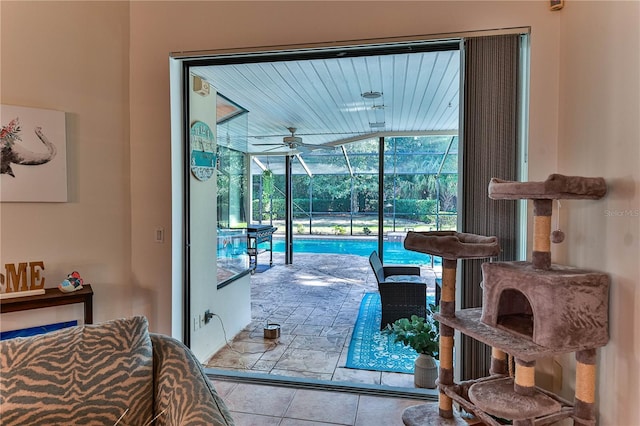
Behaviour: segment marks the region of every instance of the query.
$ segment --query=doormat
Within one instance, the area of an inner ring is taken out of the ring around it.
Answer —
[[[408,373],[414,373],[414,364],[418,354],[413,348],[404,346],[401,342],[395,343],[394,335],[382,333],[380,329],[381,311],[380,293],[365,293],[362,300],[348,351],[346,367],[356,369],[391,372]]]
[[[258,273],[262,273],[270,269],[273,266],[265,265],[257,265],[255,268],[255,272]]]

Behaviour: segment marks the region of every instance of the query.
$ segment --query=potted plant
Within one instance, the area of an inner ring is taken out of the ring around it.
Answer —
[[[419,355],[415,362],[414,381],[416,387],[425,388],[435,388],[438,375],[438,367],[436,361],[439,355],[439,332],[437,323],[430,314],[425,318],[414,315],[412,315],[410,319],[402,318],[387,326],[388,331],[394,334],[396,342],[400,342],[407,346],[412,347]]]

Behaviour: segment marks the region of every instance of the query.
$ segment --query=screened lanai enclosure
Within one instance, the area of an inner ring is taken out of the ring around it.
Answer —
[[[294,155],[291,161],[293,230],[295,235],[375,236],[381,233],[392,238],[410,230],[422,231],[455,229],[457,218],[458,138],[454,135],[419,136],[376,138],[323,149],[303,149],[303,153]],[[273,224],[283,231],[286,217],[286,162],[284,156],[254,155],[251,162],[252,196],[252,222]]]
[[[249,60],[222,56],[191,68],[192,109],[206,111],[215,95],[215,136],[216,216],[219,270],[236,272],[244,270],[242,241],[247,239],[240,230],[245,229],[250,246],[254,225],[276,229],[273,238],[285,254],[285,263],[291,263],[295,240],[325,238],[322,250],[330,250],[330,239],[369,241],[367,255],[377,248],[383,260],[391,242],[398,246],[398,254],[406,253],[401,244],[407,231],[452,230],[457,228],[460,71],[459,40],[438,42],[410,42],[304,51],[287,58],[276,52],[255,55]]]

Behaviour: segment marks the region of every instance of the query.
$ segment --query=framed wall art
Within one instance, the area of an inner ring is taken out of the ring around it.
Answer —
[[[67,202],[67,175],[65,113],[58,111],[7,105],[0,105],[0,202]]]
[[[215,150],[216,148],[215,135],[207,124],[201,121],[196,121],[191,125],[190,134],[190,155],[191,171],[196,178],[202,181],[209,180],[214,174],[216,166],[216,155]]]

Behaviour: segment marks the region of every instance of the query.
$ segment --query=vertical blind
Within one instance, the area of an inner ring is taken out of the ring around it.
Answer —
[[[508,200],[492,200],[488,198],[488,184],[492,177],[516,181],[518,168],[519,66],[520,34],[504,35],[465,39],[464,50],[464,95],[462,129],[462,142],[463,148],[462,171],[463,193],[461,209],[461,232],[499,237],[501,253],[498,260],[516,260],[517,210],[516,202]],[[490,347],[464,335],[461,342],[461,380],[467,380],[487,376],[490,361]],[[461,308],[481,307],[482,293],[480,286],[482,279],[480,264],[487,260],[461,260]]]

